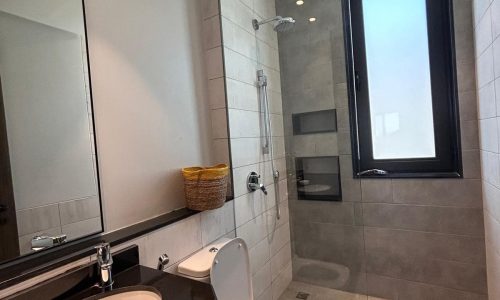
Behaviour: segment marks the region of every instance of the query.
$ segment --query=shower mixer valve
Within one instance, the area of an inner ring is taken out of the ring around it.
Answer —
[[[260,175],[255,172],[252,172],[248,175],[247,180],[247,186],[249,191],[252,192],[256,191],[260,189],[266,196],[268,193],[264,185],[260,181]]]

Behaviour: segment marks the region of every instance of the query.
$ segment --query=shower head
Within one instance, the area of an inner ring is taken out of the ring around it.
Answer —
[[[284,32],[289,30],[292,29],[295,24],[295,20],[293,18],[289,17],[284,17],[286,18],[281,18],[275,21],[273,28],[276,32]]]
[[[284,32],[289,30],[294,26],[295,22],[295,20],[291,17],[285,17],[277,16],[272,18],[261,21],[255,20],[257,19],[252,20],[252,23],[255,30],[259,29],[261,24],[262,25],[270,22],[274,22],[273,25],[273,29],[277,32]]]

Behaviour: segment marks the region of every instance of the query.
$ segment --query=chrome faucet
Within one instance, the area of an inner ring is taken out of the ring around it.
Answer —
[[[113,261],[111,253],[110,244],[108,243],[103,243],[95,247],[97,251],[97,260],[99,280],[99,287],[104,288],[110,287],[113,283],[112,272],[112,267]]]

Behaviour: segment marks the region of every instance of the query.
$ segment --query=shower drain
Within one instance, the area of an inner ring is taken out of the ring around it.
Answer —
[[[297,299],[307,300],[310,295],[310,294],[302,292],[298,292],[296,296]]]

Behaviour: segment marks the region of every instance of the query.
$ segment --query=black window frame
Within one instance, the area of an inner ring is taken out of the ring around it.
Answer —
[[[426,0],[431,76],[431,83],[436,154],[436,158],[397,159],[375,160],[373,156],[369,102],[367,84],[366,59],[363,22],[362,0],[343,0],[344,28],[344,34],[346,54],[346,64],[353,156],[353,174],[355,178],[463,178],[460,132],[460,125],[458,96],[452,0]],[[387,172],[378,172],[369,170],[382,170]]]

